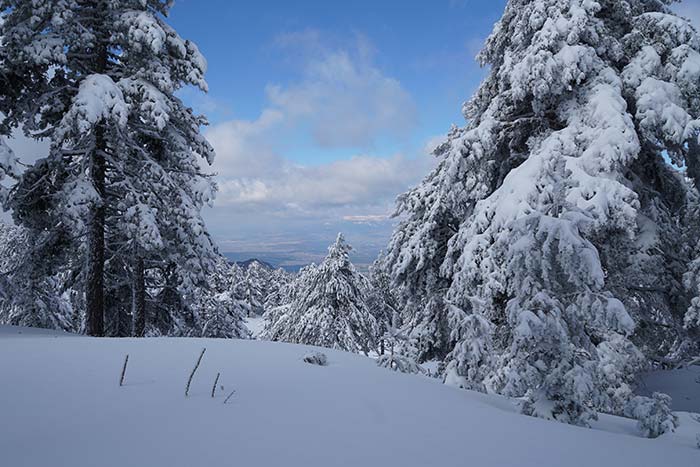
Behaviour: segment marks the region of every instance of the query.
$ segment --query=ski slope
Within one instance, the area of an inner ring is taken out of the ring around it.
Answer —
[[[310,347],[262,341],[161,338],[157,339],[96,339],[52,332],[0,327],[0,465],[9,467],[210,466],[300,466],[309,467],[354,466],[495,466],[550,467],[577,466],[692,467],[700,465],[700,450],[694,444],[700,425],[690,413],[679,413],[681,425],[676,432],[653,440],[637,437],[633,421],[604,415],[594,429],[584,429],[515,414],[511,400],[455,389],[425,377],[394,373],[378,367],[366,357],[324,349],[330,364],[324,368],[302,362]],[[183,396],[187,379],[202,348],[207,349],[193,382],[189,397]],[[123,388],[117,384],[126,353],[130,357]],[[210,394],[217,371],[222,375],[215,399]],[[234,394],[226,405],[224,398],[235,389]]]

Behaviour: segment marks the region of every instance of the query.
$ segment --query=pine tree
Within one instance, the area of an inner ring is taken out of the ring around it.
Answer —
[[[289,292],[288,287],[292,280],[292,276],[282,268],[278,268],[270,273],[269,278],[267,291],[264,302],[264,309],[267,311],[284,304],[289,301],[287,297]]]
[[[350,247],[345,241],[343,235],[339,234],[334,244],[330,246],[328,255],[319,266],[305,269],[294,285],[299,288],[293,294],[291,302],[269,313],[264,337],[273,340],[321,346],[366,354],[377,349],[378,326],[369,309],[367,298],[370,288],[368,281],[358,273],[349,258]]]
[[[395,294],[391,283],[391,279],[383,267],[383,257],[381,256],[369,267],[369,278],[370,290],[368,298],[368,306],[378,325],[379,347],[379,354],[384,355],[386,348],[387,334],[391,332],[398,310],[398,299]]]
[[[290,318],[289,311],[293,302],[299,298],[299,294],[306,290],[310,280],[316,273],[318,267],[314,262],[301,268],[287,284],[279,290],[274,299],[276,305],[265,308],[267,310],[263,316],[265,323],[265,327],[261,337],[268,339],[272,339],[271,334],[273,327],[280,330],[287,326]]]
[[[69,226],[73,237],[87,236],[87,244],[78,246],[87,259],[81,287],[85,294],[87,334],[103,335],[105,305],[113,333],[121,335],[130,311],[130,291],[137,291],[140,314],[146,285],[137,282],[150,276],[139,268],[161,270],[176,266],[167,279],[185,296],[196,285],[204,281],[215,260],[215,249],[206,232],[199,210],[212,199],[214,188],[209,178],[200,172],[199,157],[212,161],[214,152],[198,130],[205,121],[186,108],[173,92],[187,84],[207,90],[203,78],[207,64],[194,44],[181,38],[165,21],[171,2],[156,0],[68,0],[55,2],[4,0],[0,3],[3,13],[0,79],[10,84],[0,92],[0,111],[4,112],[3,132],[21,125],[30,136],[50,138],[51,153],[24,173],[6,203],[20,225],[31,225],[35,216],[52,215],[55,225]],[[138,334],[144,329],[139,315]]]
[[[195,291],[196,302],[195,306],[201,310],[201,317],[203,321],[202,330],[202,337],[231,338],[249,338],[250,334],[245,324],[246,308],[232,295],[229,271],[230,267],[224,257],[219,257],[215,271],[209,275],[206,287],[200,287]]]
[[[42,261],[43,256],[52,253],[60,239],[50,232],[38,234],[34,231],[0,223],[0,298],[0,323],[13,325],[75,331],[80,324],[74,321],[72,303],[65,293],[69,279],[63,270],[53,268],[54,264]],[[71,260],[66,257],[62,257],[66,262]]]
[[[229,270],[229,278],[228,280],[232,297],[240,303],[245,309],[245,315],[249,316],[252,314],[248,300],[248,287],[246,277],[246,270],[236,263],[231,263]]]
[[[673,15],[666,1],[628,0],[624,1],[510,0],[480,55],[481,64],[490,66],[490,73],[464,110],[469,125],[453,129],[435,153],[440,162],[421,185],[400,198],[398,211],[405,216],[392,238],[386,261],[406,303],[405,321],[417,332],[427,334],[430,345],[420,351],[419,358],[443,357],[448,364],[447,380],[465,386],[528,399],[524,412],[584,425],[599,410],[620,412],[631,395],[630,383],[646,362],[634,342],[652,358],[655,352],[673,353],[684,340],[679,323],[689,303],[682,286],[690,248],[698,238],[683,227],[691,209],[689,191],[697,191],[664,158],[689,166],[698,162],[689,147],[698,138],[700,51],[697,34],[688,22]]]
[[[246,298],[250,311],[251,315],[261,316],[265,311],[264,305],[269,285],[269,273],[268,269],[256,260],[250,263],[247,268],[245,280],[246,284]]]

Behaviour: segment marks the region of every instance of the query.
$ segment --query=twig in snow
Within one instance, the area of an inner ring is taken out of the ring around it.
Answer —
[[[220,374],[218,371],[217,373],[214,384],[212,388],[211,397],[214,398],[218,381],[219,381]]]
[[[126,371],[129,357],[128,353],[125,358],[125,359],[121,373],[119,384],[120,387],[123,386]]]
[[[204,354],[207,348],[203,348],[200,354],[195,366],[192,371],[189,377],[186,387],[185,396],[187,397],[189,394],[190,386],[193,378],[200,364]]]
[[[226,404],[231,397],[233,396],[236,391],[234,389],[226,398],[223,403]]]

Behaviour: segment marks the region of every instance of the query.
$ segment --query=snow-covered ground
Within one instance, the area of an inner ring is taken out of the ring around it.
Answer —
[[[263,330],[265,325],[265,321],[263,317],[259,316],[253,317],[245,317],[245,325],[250,331],[253,337],[259,338]]]
[[[375,366],[373,359],[325,349],[330,364],[324,368],[302,362],[310,347],[262,341],[189,339],[100,339],[0,328],[0,465],[11,467],[40,466],[149,466],[384,466],[537,466],[691,467],[700,465],[700,451],[694,445],[700,426],[688,413],[680,414],[681,427],[674,433],[653,440],[637,437],[633,421],[604,415],[594,429],[585,429],[518,415],[506,399],[450,388],[433,379],[395,373]],[[187,399],[184,395],[186,380],[203,346],[207,349]],[[126,353],[130,355],[125,386],[117,385]],[[221,388],[212,400],[210,393],[216,373],[221,372]],[[223,399],[235,389],[234,395],[226,405]]]

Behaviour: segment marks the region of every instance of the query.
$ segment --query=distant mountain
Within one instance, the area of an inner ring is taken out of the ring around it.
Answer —
[[[302,267],[309,264],[311,260],[307,262],[303,262],[296,260],[288,255],[263,252],[224,252],[223,254],[229,262],[238,264],[244,267],[256,260],[261,264],[272,269],[281,268],[289,272],[295,273]]]
[[[271,264],[267,262],[260,260],[256,258],[252,258],[242,261],[235,261],[235,263],[239,266],[243,268],[246,268],[253,263],[256,262],[268,269],[273,270],[276,268]]]

